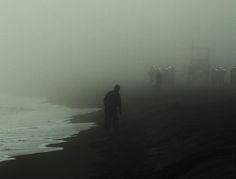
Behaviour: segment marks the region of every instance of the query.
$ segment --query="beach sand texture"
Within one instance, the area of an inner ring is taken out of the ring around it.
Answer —
[[[59,151],[15,157],[18,159],[12,161],[7,161],[0,163],[0,178],[60,178],[75,179],[79,178],[84,179],[89,178],[98,179],[149,178],[168,178],[172,179],[177,178],[185,179],[222,178],[234,178],[234,160],[233,160],[236,143],[236,137],[235,133],[236,123],[236,95],[232,90],[218,91],[195,91],[181,90],[183,91],[170,92],[159,95],[153,92],[127,94],[123,96],[124,110],[120,120],[121,124],[119,133],[106,133],[103,128],[103,120],[104,116],[102,111],[86,115],[75,116],[72,122],[97,122],[96,126],[73,137],[68,138],[64,143],[55,145],[64,147],[64,151]]]

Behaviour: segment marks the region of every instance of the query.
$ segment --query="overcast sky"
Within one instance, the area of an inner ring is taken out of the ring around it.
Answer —
[[[211,51],[211,60],[213,65],[222,65],[228,67],[236,64],[236,0],[230,0],[0,0],[0,11],[0,79],[3,85],[0,89],[31,87],[36,88],[49,88],[53,86],[77,86],[102,85],[106,80],[109,84],[129,80],[139,80],[146,72],[150,65],[155,64],[161,66],[172,64],[178,67],[186,65],[189,61],[192,42],[195,46],[208,47]]]

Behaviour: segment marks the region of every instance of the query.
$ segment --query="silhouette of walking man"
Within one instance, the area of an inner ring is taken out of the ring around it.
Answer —
[[[104,97],[105,115],[105,129],[108,131],[110,131],[112,124],[114,131],[116,131],[117,132],[119,128],[119,122],[118,113],[121,114],[121,97],[119,93],[120,89],[120,87],[119,85],[115,85],[113,90],[107,93],[105,97]]]

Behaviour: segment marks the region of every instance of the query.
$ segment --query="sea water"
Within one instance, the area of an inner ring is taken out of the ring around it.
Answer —
[[[93,123],[70,123],[69,120],[73,115],[83,114],[93,112],[99,109],[76,109],[67,107],[62,105],[50,104],[46,99],[42,98],[23,97],[19,97],[8,95],[0,95],[0,161],[2,161],[14,159],[14,156],[54,151],[61,150],[64,148],[58,147],[50,147],[46,145],[51,144],[55,144],[63,142],[63,139],[76,134],[80,131],[85,130],[93,126]]]

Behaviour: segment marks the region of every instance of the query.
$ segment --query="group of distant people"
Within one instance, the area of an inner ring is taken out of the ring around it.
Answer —
[[[161,69],[155,66],[152,66],[149,71],[148,74],[150,80],[150,84],[153,86],[158,87],[156,88],[161,89],[163,86],[168,87],[172,87],[174,85],[175,81],[175,68],[173,66],[169,66],[165,68]]]
[[[226,73],[226,69],[225,69],[222,67],[216,67],[218,68],[213,68],[211,72],[211,76],[210,74],[212,86],[217,87],[223,86],[225,83]]]
[[[165,87],[170,88],[174,86],[175,82],[175,75],[176,71],[174,67],[173,66],[169,66],[165,68],[159,68],[155,66],[152,66],[148,72],[149,80],[150,84],[153,86],[157,87],[157,89],[162,89],[160,88]],[[213,87],[220,87],[225,85],[226,81],[227,70],[225,68],[221,67],[216,67],[211,70],[211,72],[209,72],[209,70],[203,72],[195,70],[196,74],[195,74],[194,78],[189,78],[190,82],[192,83],[196,83],[200,80],[204,80],[205,78],[205,81],[210,83]],[[236,87],[236,66],[231,68],[229,76],[229,81],[231,86]],[[192,71],[190,71],[189,76],[191,73],[191,77],[193,77]],[[201,73],[207,73],[209,75],[204,75]]]
[[[228,71],[224,68],[222,67],[218,67],[213,69],[212,68],[211,75],[211,80],[212,86],[217,87],[219,87],[225,85],[226,78],[227,72]],[[229,76],[229,81],[231,86],[235,87],[236,85],[236,67],[232,67],[232,68],[229,73],[230,73]]]

